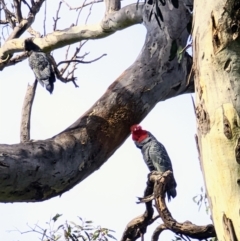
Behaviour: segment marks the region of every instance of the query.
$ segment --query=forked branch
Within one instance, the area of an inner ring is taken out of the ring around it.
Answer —
[[[159,227],[159,229],[155,231],[153,236],[156,241],[158,235],[165,229],[170,230],[176,234],[181,236],[182,235],[186,236],[190,238],[199,239],[206,239],[212,237],[216,237],[215,227],[211,224],[204,226],[199,226],[194,224],[189,221],[186,221],[182,223],[177,222],[172,216],[166,205],[165,200],[165,193],[169,185],[171,185],[174,181],[173,173],[171,171],[167,171],[162,175],[157,172],[152,172],[149,176],[149,181],[146,185],[154,185],[153,194],[151,199],[155,199],[156,208],[164,224],[164,226]],[[141,202],[149,202],[149,195],[147,199],[143,198],[142,197]]]
[[[128,240],[134,241],[138,239],[140,237],[144,238],[143,237],[147,230],[147,227],[151,224],[157,219],[159,218],[159,216],[153,217],[154,210],[152,206],[152,201],[145,203],[146,206],[146,210],[143,215],[137,217],[130,221],[127,225],[122,236],[121,241],[130,241]],[[146,197],[150,195],[153,191],[153,187],[152,183],[148,181],[147,186],[147,187],[144,192],[144,197]]]

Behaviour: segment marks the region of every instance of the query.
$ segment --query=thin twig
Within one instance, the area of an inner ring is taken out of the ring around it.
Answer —
[[[91,14],[93,5],[95,3],[92,3],[89,9],[89,12],[87,17],[85,21],[85,24],[87,24],[87,22]]]
[[[108,54],[104,54],[99,57],[93,60],[89,61],[74,60],[71,60],[61,61],[56,65],[58,66],[65,63],[74,63],[72,62],[87,64],[94,62],[98,60],[107,55]]]
[[[47,0],[45,0],[44,13],[43,27],[44,31],[44,36],[46,36],[46,25],[47,11]]]
[[[69,8],[71,10],[77,10],[87,6],[91,5],[95,3],[99,3],[104,1],[102,0],[94,0],[88,3],[84,3],[87,1],[83,1],[85,2],[81,5],[77,7],[72,7],[64,0],[61,1],[66,4]]]
[[[62,1],[60,1],[58,7],[57,11],[56,12],[56,18],[53,17],[54,24],[53,27],[54,32],[55,31],[57,27],[57,23],[60,18],[59,15],[61,7]]]
[[[16,0],[12,1],[14,2],[15,14],[16,17],[19,24],[22,20],[22,16],[21,5],[21,1]]]
[[[32,9],[29,5],[27,1],[23,0],[21,1],[26,5],[27,5],[28,8],[31,13]],[[34,3],[34,5],[35,5],[35,4]]]

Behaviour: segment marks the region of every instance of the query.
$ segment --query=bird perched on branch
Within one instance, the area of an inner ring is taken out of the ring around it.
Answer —
[[[131,132],[133,141],[134,141],[137,148],[141,149],[142,154],[145,162],[151,172],[153,171],[157,171],[161,173],[163,173],[169,170],[173,172],[171,161],[165,148],[151,133],[147,131],[142,129],[143,128],[139,125],[135,124],[136,125],[131,126]],[[167,191],[168,200],[169,200],[176,197],[177,193],[175,188],[176,184],[168,190]]]
[[[54,82],[56,81],[55,76],[55,74],[53,70],[50,62],[47,56],[37,45],[32,42],[32,39],[26,39],[25,42],[25,50],[28,51],[28,55],[29,65],[33,71],[35,76],[39,83],[43,86],[52,94],[54,87]]]

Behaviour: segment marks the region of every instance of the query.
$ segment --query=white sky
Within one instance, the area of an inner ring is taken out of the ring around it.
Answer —
[[[101,168],[71,190],[63,195],[41,203],[28,203],[0,204],[0,239],[6,241],[28,241],[36,240],[39,236],[30,233],[22,235],[18,232],[7,232],[17,228],[22,231],[28,230],[26,223],[33,225],[38,222],[42,227],[53,216],[57,213],[63,214],[62,221],[68,220],[77,221],[77,216],[93,220],[95,224],[116,230],[116,237],[120,238],[126,225],[130,220],[143,213],[145,209],[144,205],[136,205],[137,196],[142,196],[145,186],[148,170],[142,158],[140,151],[135,146],[129,137],[125,142]],[[104,39],[89,42],[81,53],[90,52],[89,56],[86,60],[94,59],[107,52],[107,56],[96,62],[88,65],[79,65],[76,75],[78,79],[79,88],[75,88],[72,83],[66,84],[57,81],[52,96],[42,87],[38,86],[32,113],[31,132],[31,139],[43,139],[48,138],[58,133],[70,125],[80,116],[93,105],[98,98],[104,93],[107,88],[124,70],[132,64],[138,55],[143,45],[146,31],[143,25],[139,25],[124,30]],[[168,205],[174,218],[181,222],[188,220],[200,225],[208,224],[210,220],[203,208],[199,213],[198,208],[192,200],[193,196],[199,193],[203,184],[194,137],[196,132],[195,117],[190,95],[184,95],[158,104],[141,124],[146,129],[150,131],[165,145],[171,158],[177,184],[177,197]],[[32,82],[34,78],[33,74],[28,65],[27,61],[12,67],[6,68],[0,75],[0,143],[19,143],[20,121],[22,104],[28,82]],[[61,11],[62,15],[58,28],[64,29],[74,22],[75,11],[70,12],[64,7]],[[104,13],[103,3],[93,6],[93,12],[88,22],[94,23],[99,22]],[[47,33],[52,31],[52,17],[55,13],[57,6],[57,0],[48,4]],[[54,51],[54,55],[59,62],[65,54],[64,49]],[[43,33],[40,15],[36,20],[34,27]],[[164,232],[160,240],[171,240],[174,236],[169,232]],[[87,10],[80,20],[84,23]],[[147,237],[150,237],[151,231],[155,228],[149,228]],[[158,219],[154,227],[162,221]]]

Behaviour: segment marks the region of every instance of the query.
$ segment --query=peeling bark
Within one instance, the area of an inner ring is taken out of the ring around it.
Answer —
[[[240,47],[239,37],[240,29],[240,6],[239,1],[232,0],[216,1],[205,1],[194,1],[194,7],[195,11],[193,36],[194,40],[194,52],[195,82],[196,100],[198,135],[198,141],[201,159],[201,164],[215,228],[217,232],[218,240],[240,240],[240,208],[239,187],[240,179],[239,151],[240,125],[239,117],[240,113],[240,68],[240,57],[239,59]]]
[[[152,109],[159,102],[175,96],[193,91],[193,79],[188,84],[188,77],[192,64],[191,57],[186,53],[179,64],[176,57],[169,62],[170,50],[174,39],[179,46],[185,46],[188,37],[188,33],[185,27],[191,17],[181,2],[178,9],[171,10],[164,6],[164,22],[161,30],[154,19],[149,23],[148,18],[150,8],[147,4],[144,8],[144,22],[147,29],[146,42],[137,60],[108,88],[106,92],[90,109],[71,126],[59,134],[49,139],[12,145],[0,145],[0,202],[33,201],[42,201],[61,194],[73,187],[95,171],[111,156],[130,134],[130,126],[135,123],[139,123]],[[54,42],[49,48],[53,47],[56,43]],[[36,42],[41,40],[35,38]],[[46,41],[47,37],[41,41]]]

